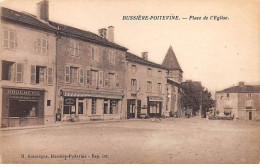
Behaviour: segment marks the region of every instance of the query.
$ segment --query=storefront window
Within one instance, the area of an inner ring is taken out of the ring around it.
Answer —
[[[37,117],[38,115],[38,103],[35,101],[18,100],[10,100],[10,104],[9,117]]]
[[[76,98],[66,97],[64,99],[64,107],[63,114],[75,114],[76,112]]]

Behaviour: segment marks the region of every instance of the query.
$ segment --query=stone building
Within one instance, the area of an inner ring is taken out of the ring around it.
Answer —
[[[225,89],[221,91],[217,91],[215,101],[216,99],[216,113],[221,116],[232,116],[234,115],[237,119],[250,120],[259,120],[260,118],[260,85],[245,85],[244,82],[239,82],[238,86],[233,86],[229,88]]]
[[[54,122],[55,108],[55,66],[56,42],[55,29],[45,21],[49,18],[42,18],[39,11],[37,16],[26,13],[16,11],[2,7],[1,10],[1,36],[0,59],[0,118],[1,127],[7,127],[46,124]],[[40,2],[38,6],[42,5]]]
[[[93,120],[118,119],[124,118],[125,105],[123,100],[125,87],[125,60],[126,48],[114,43],[114,27],[112,26],[98,30],[99,35],[86,31],[78,29],[73,27],[50,21],[49,23],[56,28],[58,33],[57,42],[57,98],[57,110],[61,115],[62,120],[66,120],[66,117],[72,114],[75,114],[79,116],[80,121]]]
[[[182,71],[180,67],[176,57],[173,51],[172,47],[170,47],[166,55],[162,65],[154,63],[148,60],[148,52],[143,52],[141,57],[128,52],[126,54],[127,65],[126,82],[126,86],[127,110],[126,117],[128,118],[145,117],[143,116],[155,117],[170,116],[170,113],[176,112],[180,110],[179,95],[179,90],[182,79]]]

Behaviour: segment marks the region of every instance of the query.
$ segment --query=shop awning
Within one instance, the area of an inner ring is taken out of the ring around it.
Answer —
[[[158,96],[148,96],[150,102],[151,101],[163,101],[163,98]]]
[[[116,99],[122,99],[123,97],[123,95],[121,94],[109,94],[93,93],[79,92],[75,92],[65,91],[63,92],[63,96],[68,97],[85,97],[100,98]]]

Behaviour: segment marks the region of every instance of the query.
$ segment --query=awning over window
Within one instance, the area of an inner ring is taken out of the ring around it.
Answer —
[[[101,98],[116,99],[122,99],[123,97],[123,95],[121,94],[108,94],[94,93],[80,92],[76,92],[64,91],[63,94],[63,96],[68,97],[88,97]]]
[[[163,101],[163,98],[158,96],[148,96],[150,102],[151,101]]]

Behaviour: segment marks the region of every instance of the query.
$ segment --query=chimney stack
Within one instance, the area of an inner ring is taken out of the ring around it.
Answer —
[[[98,32],[101,37],[106,39],[107,37],[107,29],[103,28],[101,29],[99,29]]]
[[[37,3],[37,19],[42,20],[48,22],[49,20],[49,1],[47,0],[42,0],[41,2]]]
[[[244,82],[239,82],[239,87],[243,87],[244,86]]]
[[[148,60],[148,52],[142,52],[142,57],[144,60]]]
[[[107,40],[114,43],[114,26],[109,26],[108,29],[107,36]]]

